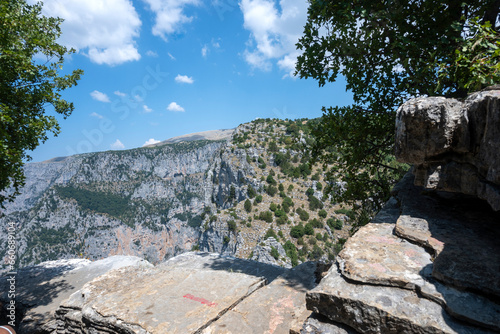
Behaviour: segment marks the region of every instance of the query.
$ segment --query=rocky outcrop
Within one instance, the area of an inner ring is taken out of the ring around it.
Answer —
[[[1,311],[2,324],[6,324],[5,317],[9,313],[6,308],[13,299],[16,307],[15,314],[18,333],[34,334],[43,333],[55,333],[57,326],[55,314],[61,303],[81,288],[87,283],[111,270],[129,266],[143,269],[153,267],[150,263],[137,257],[127,256],[113,256],[105,259],[93,262],[83,259],[77,259],[50,261],[34,266],[29,266],[18,271],[14,276],[15,296],[10,299],[7,277],[0,277],[0,301],[3,306]]]
[[[287,256],[285,251],[282,245],[273,237],[269,237],[261,242],[253,249],[252,253],[253,255],[251,259],[257,261],[274,265],[278,265],[287,268],[292,268],[290,260]]]
[[[500,157],[498,153],[500,138],[500,86],[470,95],[465,101],[435,97],[411,99],[398,109],[396,127],[396,155],[399,161],[415,164],[412,170],[398,183],[384,209],[368,224],[360,228],[346,243],[335,264],[318,286],[306,295],[307,306],[317,318],[311,318],[304,325],[302,334],[322,326],[333,333],[344,330],[338,323],[360,333],[485,333],[500,332],[500,243]],[[321,321],[321,316],[326,317],[330,322]]]
[[[494,210],[500,210],[500,157],[499,153],[500,133],[500,86],[495,86],[483,91],[472,94],[464,101],[439,97],[418,98],[410,100],[401,106],[397,112],[396,131],[396,156],[399,161],[414,164],[415,184],[431,189],[452,192],[459,192],[481,198],[487,201]]]
[[[306,295],[307,308],[334,321],[342,323],[361,333],[488,333],[492,331],[500,332],[500,309],[498,287],[500,280],[500,243],[500,213],[492,211],[482,200],[457,195],[426,193],[422,188],[413,185],[414,177],[408,174],[393,191],[393,197],[372,222],[363,227],[347,241],[334,266],[316,288]]]

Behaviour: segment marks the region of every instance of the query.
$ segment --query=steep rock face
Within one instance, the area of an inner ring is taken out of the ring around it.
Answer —
[[[500,237],[500,213],[492,211],[486,203],[459,195],[444,195],[425,193],[422,188],[413,185],[414,177],[408,174],[393,191],[393,198],[371,223],[361,228],[345,245],[328,274],[319,285],[306,296],[308,309],[327,317],[331,320],[345,324],[362,333],[381,333],[394,331],[400,333],[488,333],[492,331],[500,332],[500,309],[498,289],[500,260],[500,245],[497,241]]]
[[[25,165],[26,185],[19,197],[12,203],[8,203],[0,222],[0,226],[6,226],[10,223],[16,226],[16,248],[20,267],[44,261],[78,256],[96,259],[119,254],[140,256],[156,263],[192,248],[199,243],[203,220],[208,212],[213,211],[218,204],[223,207],[234,205],[235,201],[226,201],[233,187],[239,200],[245,197],[247,180],[252,174],[252,168],[248,164],[241,150],[234,150],[226,140],[220,141],[198,140],[123,151],[114,151],[86,154]],[[212,227],[213,234],[204,236],[204,243],[215,245],[213,251],[222,251],[225,228]],[[1,234],[0,259],[6,257],[7,235]],[[236,237],[227,249],[227,253],[235,253]],[[220,181],[214,183],[216,174]]]
[[[440,97],[419,98],[410,100],[400,107],[397,114],[396,129],[396,155],[399,161],[411,163],[415,165],[416,184],[431,189],[462,193],[479,197],[487,201],[494,210],[500,210],[500,157],[499,153],[500,133],[500,87],[495,86],[487,90],[472,94],[463,102],[457,100]]]

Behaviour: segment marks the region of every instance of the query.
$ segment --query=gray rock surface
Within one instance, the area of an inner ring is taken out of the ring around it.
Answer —
[[[16,291],[17,321],[23,315],[22,321],[18,325],[18,334],[52,333],[56,328],[55,313],[61,302],[80,289],[88,282],[99,276],[104,274],[111,270],[130,266],[143,269],[153,266],[146,261],[137,257],[129,256],[115,256],[93,262],[81,259],[50,261],[34,266],[27,267],[18,271],[16,277]],[[0,279],[1,303],[9,303],[5,276]]]
[[[282,245],[273,237],[269,237],[257,245],[253,250],[253,255],[252,260],[258,261],[264,263],[281,266],[287,268],[292,268],[290,260],[287,256],[285,251]],[[272,247],[276,249],[278,256],[277,260],[271,255]]]
[[[500,140],[500,90],[497,88],[472,94],[463,102],[453,99],[438,97],[418,98],[410,100],[400,107],[397,114],[396,129],[396,156],[399,161],[415,164],[415,184],[431,189],[462,193],[475,196],[486,200],[494,210],[500,210],[500,157],[498,153]]]
[[[304,305],[304,294],[314,286],[314,264],[307,263],[290,270],[253,261],[206,253],[190,253],[179,255],[153,268],[128,267],[111,271],[86,284],[61,305],[57,312],[58,333],[197,333],[288,333],[291,327],[301,325],[309,314]]]
[[[413,244],[393,234],[394,224],[375,224],[371,223],[363,227],[345,244],[344,248],[337,258],[342,275],[351,280],[361,283],[399,287],[414,290],[428,299],[434,301],[444,307],[453,317],[500,331],[500,306],[486,298],[471,292],[462,291],[439,282],[432,277],[433,265],[431,257],[424,248]]]
[[[420,298],[414,291],[399,288],[349,283],[341,276],[336,267],[332,267],[329,273],[316,288],[307,294],[306,300],[308,309],[326,316],[331,320],[344,323],[362,333],[459,333],[463,334],[482,333],[488,333],[483,330],[462,324],[444,312],[440,305],[424,298]]]
[[[246,298],[240,303],[226,313],[219,319],[203,330],[202,333],[206,334],[217,333],[246,333],[250,334],[273,333],[289,333],[291,328],[300,328],[310,313],[306,308],[305,301],[305,293],[316,286],[314,274],[316,267],[314,263],[310,262],[306,262],[286,272],[275,279],[268,285],[258,290]]]
[[[304,323],[299,333],[302,334],[358,334],[358,332],[351,328],[345,325],[338,323],[334,322],[327,318],[316,313],[313,313]],[[292,334],[297,334],[295,333],[289,333]]]
[[[432,265],[431,257],[424,249],[392,234],[394,228],[394,224],[381,223],[382,224],[374,224],[370,223],[363,227],[352,237],[347,241],[343,249],[339,254],[337,258],[342,274],[347,278],[365,283],[393,286],[410,289],[414,289],[418,286],[424,285],[424,279],[420,273],[423,268]]]
[[[421,188],[411,186],[412,179],[407,177],[400,183],[407,185],[399,191],[397,196],[401,204],[401,214],[395,226],[394,232],[399,236],[421,245],[430,251],[434,258],[432,272],[432,276],[444,283],[462,289],[476,290],[496,298],[500,297],[500,239],[500,213],[494,212],[480,200],[460,196],[442,197],[430,193],[426,195],[421,194]]]
[[[497,289],[499,278],[500,258],[499,229],[500,213],[494,211],[483,201],[455,194],[433,194],[413,185],[414,177],[409,172],[393,191],[393,197],[371,223],[363,227],[347,241],[337,259],[338,265],[331,268],[328,274],[314,290],[306,295],[308,309],[352,327],[362,333],[381,333],[395,331],[401,333],[480,333],[490,330],[500,332],[500,307]]]

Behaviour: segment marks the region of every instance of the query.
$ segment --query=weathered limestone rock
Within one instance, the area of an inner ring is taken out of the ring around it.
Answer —
[[[84,284],[111,270],[129,266],[137,268],[145,268],[153,266],[145,260],[132,256],[114,256],[105,259],[93,262],[81,259],[51,261],[21,269],[16,276],[16,295],[17,317],[24,315],[17,332],[23,334],[50,333],[56,329],[55,312],[61,303],[73,293],[83,287]],[[7,294],[8,289],[5,288],[6,279],[0,278],[1,299],[2,303],[9,301]]]
[[[497,291],[500,278],[500,242],[500,213],[494,211],[483,201],[459,194],[435,194],[413,185],[414,177],[409,172],[394,189],[393,197],[371,223],[363,227],[347,241],[337,259],[338,265],[331,268],[327,277],[306,297],[308,309],[350,326],[362,333],[382,333],[386,331],[417,333],[470,333],[492,330],[500,333],[500,306]],[[456,327],[456,323],[471,325],[464,328]]]
[[[448,285],[454,286],[460,289],[470,289],[500,298],[500,241],[500,213],[494,212],[481,201],[471,198],[462,198],[455,196],[451,199],[421,194],[421,189],[411,186],[412,179],[407,177],[400,183],[407,185],[397,193],[401,204],[401,214],[395,227],[395,233],[399,236],[421,245],[431,251],[434,258],[432,276]]]
[[[300,328],[310,313],[306,308],[304,301],[306,292],[316,286],[314,274],[316,266],[313,262],[306,262],[280,276],[268,285],[258,290],[244,300],[213,323],[202,332],[206,334],[217,333],[246,333],[250,334],[273,333],[289,333],[290,327],[296,327]]]
[[[309,314],[304,305],[304,297],[309,288],[313,287],[315,264],[307,263],[290,271],[283,268],[252,261],[205,253],[185,253],[169,260],[153,268],[142,269],[130,267],[112,271],[88,283],[61,305],[58,311],[58,333],[147,333],[151,334],[176,333],[266,333],[288,333],[290,328],[303,322]],[[269,286],[264,288],[266,282],[271,282]]]
[[[343,275],[350,279],[366,283],[393,286],[411,289],[424,284],[424,279],[420,273],[421,269],[432,264],[430,255],[422,248],[398,237],[393,235],[394,224],[369,224],[363,227],[352,237],[347,241],[343,249],[337,259],[340,268]]]
[[[440,305],[424,298],[419,298],[418,294],[410,290],[393,287],[376,286],[364,284],[356,284],[347,282],[333,266],[329,273],[318,286],[306,295],[307,308],[315,312],[326,316],[331,320],[344,323],[362,333],[458,333],[462,334],[483,333],[488,333],[488,331],[465,325],[455,320],[443,311]]]
[[[462,193],[479,197],[487,201],[494,210],[500,210],[500,157],[499,153],[500,133],[500,88],[473,93],[463,103],[457,100],[440,97],[417,98],[408,101],[398,109],[396,124],[396,156],[399,161],[415,164],[415,184],[431,189]]]
[[[291,263],[289,259],[286,255],[286,253],[282,245],[273,237],[270,237],[262,242],[262,245],[259,244],[254,247],[252,260],[273,265],[277,265],[282,266],[286,268],[292,268]],[[272,248],[275,248],[279,256],[276,260],[271,254]],[[283,261],[284,258],[287,261]]]
[[[490,331],[500,332],[500,212],[500,86],[498,86],[472,95],[464,101],[436,97],[412,99],[398,109],[396,125],[396,155],[399,161],[415,164],[412,173],[405,176],[393,190],[393,197],[376,217],[347,241],[334,266],[316,288],[306,295],[307,308],[330,319],[347,325],[362,333],[484,333]],[[423,186],[437,191],[430,192],[416,186]]]
[[[325,317],[315,313],[313,313],[304,323],[302,328],[299,333],[302,334],[359,334],[355,330],[345,325],[338,323],[332,321]],[[297,334],[292,332],[289,334]]]
[[[356,282],[405,288],[415,290],[426,298],[436,302],[442,306],[454,317],[489,328],[500,330],[500,305],[474,293],[457,290],[440,283],[432,278],[432,270],[433,266],[430,255],[422,248],[392,234],[395,224],[375,224],[371,223],[361,228],[347,243],[337,259],[341,273],[346,277]]]

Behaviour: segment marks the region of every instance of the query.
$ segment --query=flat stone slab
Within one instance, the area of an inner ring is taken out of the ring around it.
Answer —
[[[461,289],[471,289],[500,300],[500,212],[493,212],[484,201],[453,195],[447,195],[451,198],[422,193],[422,188],[408,185],[406,189],[397,193],[401,203],[401,215],[397,221],[395,231],[397,235],[425,247],[433,253],[434,261],[432,276],[448,285],[452,285]]]
[[[327,318],[315,313],[314,312],[311,316],[307,318],[303,325],[302,329],[297,333],[289,333],[292,334],[353,334],[358,334],[358,332],[351,328],[343,324],[338,323],[334,322]]]
[[[415,289],[415,287],[424,285],[424,279],[421,272],[424,267],[433,265],[430,256],[423,248],[413,244],[392,234],[394,228],[394,224],[377,223],[377,224],[370,223],[359,229],[345,244],[344,248],[340,253],[337,258],[342,274],[350,279],[366,283],[403,287],[409,289]]]
[[[132,267],[120,269],[110,272],[90,282],[64,302],[58,312],[59,317],[58,330],[82,330],[112,333],[121,333],[125,332],[158,334],[169,333],[193,333],[202,331],[243,300],[270,281],[284,273],[285,269],[256,262],[204,253],[184,253],[154,268],[143,269]]]
[[[306,309],[305,302],[305,293],[316,286],[314,273],[316,269],[316,265],[311,262],[306,262],[294,268],[277,278],[270,284],[258,290],[248,297],[235,307],[224,314],[221,318],[214,322],[202,332],[203,334],[222,333],[234,333],[263,334],[261,333],[289,334],[291,328],[300,328],[311,312]]]
[[[429,254],[421,247],[413,244],[392,234],[395,224],[371,223],[361,228],[356,234],[347,241],[342,251],[337,258],[341,272],[344,276],[352,280],[363,283],[402,287],[415,290],[425,297],[438,303],[448,311],[454,317],[488,328],[500,331],[500,306],[486,298],[471,292],[461,291],[452,287],[448,287],[432,278],[432,271],[433,265]]]
[[[343,323],[362,333],[372,334],[379,333],[458,333],[462,334],[483,333],[492,333],[488,331],[465,325],[455,320],[445,312],[439,304],[418,296],[414,291],[395,287],[378,286],[349,283],[340,274],[337,267],[333,266],[327,275],[316,288],[306,294],[307,309],[326,316],[331,320]]]
[[[52,332],[56,327],[55,313],[61,302],[67,299],[72,294],[82,288],[84,284],[111,270],[128,266],[137,266],[142,268],[153,267],[150,263],[140,258],[133,256],[114,256],[93,262],[88,260],[80,259],[50,261],[20,269],[16,276],[16,304],[19,318],[23,312],[23,318],[17,330],[18,334],[28,334]],[[1,277],[0,282],[1,299],[4,303],[9,300],[7,294],[6,279]]]

